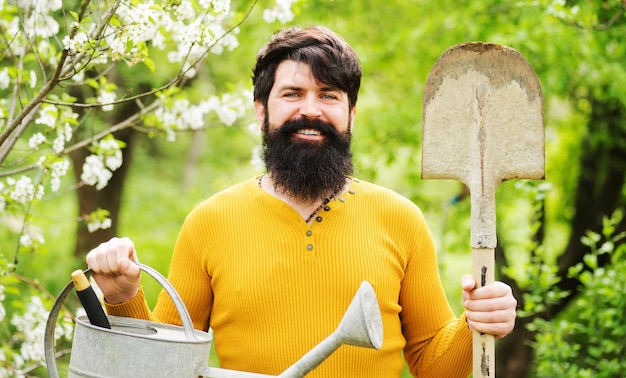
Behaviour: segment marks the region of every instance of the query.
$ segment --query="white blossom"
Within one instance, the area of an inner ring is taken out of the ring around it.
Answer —
[[[106,169],[102,160],[99,156],[95,155],[89,155],[85,160],[82,171],[81,176],[81,180],[85,182],[86,184],[91,186],[95,186],[97,190],[103,189],[108,183],[112,176],[112,172]]]
[[[28,234],[22,234],[19,239],[20,245],[21,245],[27,248],[31,246],[33,243],[31,236]]]
[[[122,155],[120,146],[117,140],[113,138],[104,138],[98,142],[98,149],[102,151],[102,153],[105,157],[105,166],[112,171],[118,169],[122,164]]]
[[[69,50],[71,53],[75,53],[83,48],[83,47],[89,40],[88,35],[83,32],[77,32],[74,38],[70,38],[68,34],[63,38],[62,42],[65,49]]]
[[[265,9],[263,13],[263,17],[265,21],[269,23],[273,22],[277,20],[281,23],[286,23],[291,21],[294,19],[294,15],[291,9],[292,4],[296,2],[296,0],[276,0],[276,6],[272,8]]]
[[[31,89],[35,88],[35,87],[37,83],[37,75],[35,71],[34,70],[30,70],[29,72],[30,80],[30,87]]]
[[[245,114],[247,109],[246,102],[242,96],[235,95],[226,93],[221,98],[221,106],[215,109],[219,119],[224,125],[230,126],[234,124],[236,120]]]
[[[64,157],[62,160],[53,162],[50,167],[51,171],[51,188],[52,192],[57,192],[60,187],[61,182],[61,178],[66,175],[70,165],[68,160]]]
[[[65,146],[65,136],[64,134],[60,134],[54,139],[53,144],[53,149],[56,153],[60,153],[64,150]]]
[[[122,165],[123,161],[123,159],[121,151],[118,151],[114,153],[116,154],[111,155],[107,155],[105,159],[105,166],[112,171],[116,170],[117,169]]]
[[[30,148],[36,150],[40,147],[39,146],[47,141],[46,137],[40,132],[38,132],[35,134],[30,138],[28,143]]]
[[[212,0],[211,2],[214,9],[216,13],[227,13],[230,11],[230,7],[231,3],[230,0]]]
[[[116,55],[124,55],[126,50],[126,43],[124,39],[119,37],[121,36],[117,33],[113,33],[108,36],[105,39],[112,53],[112,57],[115,58]]]
[[[193,8],[193,6],[189,0],[184,0],[180,2],[180,3],[176,8],[176,14],[179,18],[184,20],[191,19],[195,18],[196,14],[196,13]]]
[[[41,108],[39,112],[39,117],[35,121],[36,124],[41,124],[47,126],[51,128],[55,128],[58,116],[58,110],[56,106],[52,105],[46,106]]]
[[[93,232],[98,230],[101,229],[107,229],[111,227],[112,223],[111,219],[107,218],[103,220],[97,219],[94,218],[87,221],[87,227],[89,232]]]
[[[115,101],[117,97],[115,92],[106,91],[104,90],[100,90],[97,99],[98,103],[104,104],[106,104],[102,106],[102,110],[105,111],[109,111],[113,110],[114,106],[113,104],[110,104]]]
[[[7,67],[3,68],[5,69],[0,70],[0,90],[7,89],[10,84],[10,78]]]
[[[18,30],[28,36],[36,37],[39,39],[46,39],[57,35],[59,30],[59,25],[52,16],[52,12],[61,8],[62,4],[62,0],[36,1],[32,0],[19,0],[16,5],[22,9],[27,9],[30,11],[22,13],[26,15],[18,26]],[[23,54],[23,51],[16,50],[19,55]],[[10,32],[11,35],[17,34],[17,29],[16,33]]]
[[[9,177],[7,180],[8,185],[12,188],[9,195],[10,199],[22,204],[26,204],[34,199],[40,199],[43,195],[43,188],[39,185],[35,186],[32,182],[31,178],[27,176],[22,176],[19,180]]]
[[[73,135],[73,131],[72,127],[68,124],[65,124],[64,129],[64,136],[66,141],[67,141],[71,140]],[[74,115],[77,117],[79,115],[75,113]]]
[[[51,164],[51,169],[52,173],[56,176],[61,177],[65,176],[68,170],[70,165],[69,161],[65,156],[62,160],[56,161],[55,162]]]
[[[19,358],[22,364],[27,361],[43,362],[45,358],[43,345],[47,320],[49,312],[45,308],[40,298],[36,296],[31,296],[26,304],[25,311],[23,314],[17,314],[12,317],[11,324],[15,326],[18,332],[24,339],[21,345]],[[55,329],[55,339],[64,339],[69,340],[71,337],[71,325],[69,325],[67,320],[63,321]]]

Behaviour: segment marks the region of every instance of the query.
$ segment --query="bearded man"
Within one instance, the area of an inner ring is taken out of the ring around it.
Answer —
[[[350,142],[356,115],[356,105],[362,71],[356,53],[340,36],[323,27],[289,28],[277,32],[258,54],[253,76],[255,113],[263,133],[263,156],[267,172],[235,185],[206,199],[188,215],[177,239],[168,278],[183,299],[197,330],[213,330],[215,350],[222,368],[272,375],[282,372],[335,330],[362,280],[370,282],[375,291],[382,317],[384,339],[380,350],[342,346],[309,375],[313,377],[399,377],[406,361],[413,375],[421,377],[468,377],[472,363],[472,330],[504,337],[514,326],[516,301],[507,285],[499,282],[478,289],[471,275],[461,278],[465,312],[456,318],[447,300],[438,273],[435,249],[429,229],[418,206],[391,190],[354,178]],[[91,251],[86,258],[107,301],[107,311],[111,314],[180,324],[179,314],[165,293],[160,295],[154,311],[150,311],[144,300],[134,243],[128,238],[115,238]]]

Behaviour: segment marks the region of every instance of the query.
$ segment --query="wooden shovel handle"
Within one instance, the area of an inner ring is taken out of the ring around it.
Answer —
[[[473,378],[491,378],[495,377],[495,349],[494,336],[473,331]],[[493,248],[472,248],[473,258],[473,275],[478,287],[489,285],[494,283],[494,262],[495,254]]]

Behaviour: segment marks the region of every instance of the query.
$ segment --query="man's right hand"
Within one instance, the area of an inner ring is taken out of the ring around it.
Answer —
[[[89,252],[86,257],[87,264],[93,271],[92,275],[103,294],[106,302],[110,304],[117,304],[129,301],[136,296],[139,286],[141,269],[135,264],[139,262],[137,256],[133,242],[127,238],[114,238],[101,244]]]

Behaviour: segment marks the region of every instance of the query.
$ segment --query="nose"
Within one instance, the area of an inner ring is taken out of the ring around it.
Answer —
[[[308,95],[303,97],[302,104],[300,108],[300,115],[304,117],[312,119],[320,117],[322,113],[318,98],[312,95]]]

